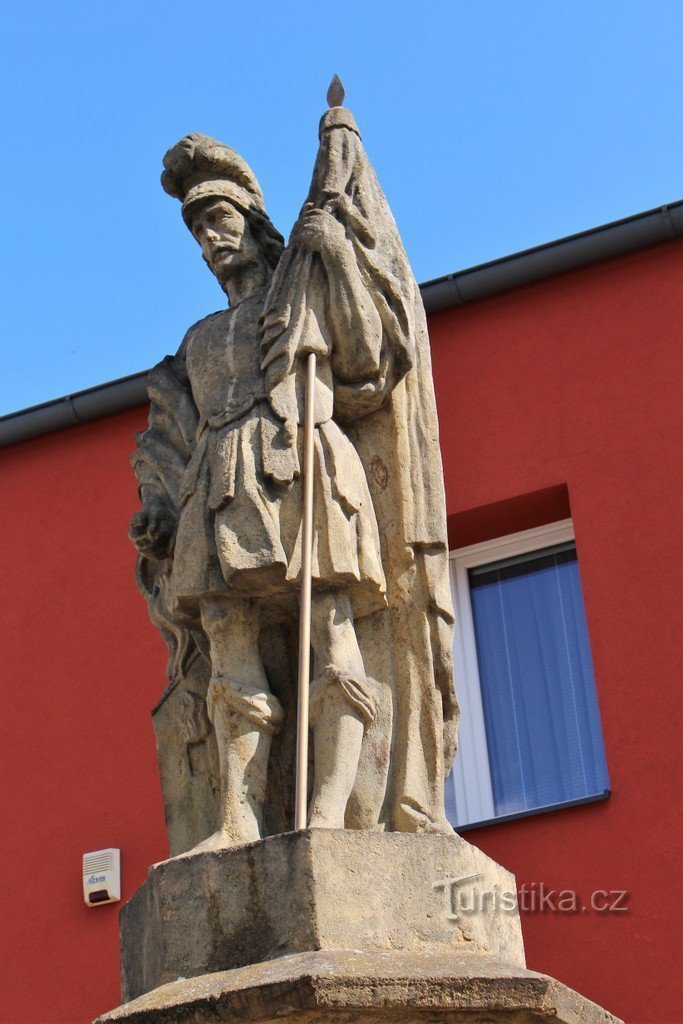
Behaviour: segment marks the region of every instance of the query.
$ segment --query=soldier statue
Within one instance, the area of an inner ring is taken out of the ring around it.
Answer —
[[[210,848],[245,843],[264,836],[264,806],[279,783],[269,772],[271,742],[292,715],[291,696],[275,693],[264,659],[273,622],[297,622],[302,569],[303,453],[307,355],[316,353],[313,432],[313,540],[311,560],[311,716],[313,763],[308,826],[450,832],[443,807],[443,785],[454,754],[457,719],[451,656],[453,614],[449,588],[444,495],[424,309],[393,218],[372,170],[352,114],[337,102],[323,117],[311,189],[287,245],[266,214],[261,189],[251,169],[234,150],[200,133],[185,137],[164,156],[163,188],[182,202],[182,216],[230,304],[190,327],[177,353],[150,371],[150,420],[133,456],[142,506],[131,522],[130,535],[139,552],[139,579],[154,619],[169,644],[171,680],[184,676],[192,653],[207,669],[206,712],[218,751],[217,818],[203,842]]]

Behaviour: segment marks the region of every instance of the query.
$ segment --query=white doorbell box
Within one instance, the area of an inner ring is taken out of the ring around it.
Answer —
[[[120,849],[111,848],[83,854],[83,891],[85,903],[89,907],[120,901],[121,895],[120,870]]]

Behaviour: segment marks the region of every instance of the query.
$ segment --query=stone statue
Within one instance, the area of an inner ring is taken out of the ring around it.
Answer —
[[[139,552],[138,582],[169,651],[167,688],[153,714],[172,857],[151,866],[144,882],[123,908],[120,917],[122,1004],[95,1024],[223,1024],[276,1021],[292,1024],[439,1021],[445,1024],[620,1024],[615,1018],[552,979],[526,969],[514,876],[452,831],[444,815],[444,779],[454,755],[458,710],[451,671],[452,624],[443,486],[424,309],[394,222],[361,143],[357,127],[333,82],[309,194],[286,247],[265,213],[261,190],[251,170],[233,150],[203,135],[189,135],[166,153],[162,184],[182,204],[183,216],[230,305],[191,327],[177,352],[150,371],[150,420],[133,457],[142,504],[129,530]],[[313,750],[310,794],[304,791],[303,748],[295,710],[309,683]],[[296,826],[293,811],[294,749],[297,753]],[[463,886],[471,913],[453,902]],[[304,670],[312,647],[312,681]]]
[[[227,146],[198,133],[184,138],[164,156],[163,188],[182,202],[182,216],[230,305],[190,327],[176,355],[165,359],[149,373],[150,420],[133,457],[142,506],[131,522],[130,535],[139,552],[138,577],[153,620],[168,643],[170,688],[184,686],[182,707],[167,735],[185,730],[181,760],[187,779],[185,799],[211,809],[193,812],[193,825],[171,844],[174,853],[204,841],[206,849],[240,844],[291,828],[291,770],[295,725],[292,681],[302,565],[302,483],[306,356],[316,353],[313,459],[312,652],[311,712],[313,767],[308,821],[311,827],[452,832],[444,814],[443,785],[454,755],[458,713],[451,660],[453,614],[449,588],[444,494],[426,324],[421,298],[392,216],[362,145],[356,121],[346,108],[334,104],[321,119],[319,149],[309,193],[287,245],[266,214],[260,185],[244,160]],[[171,769],[164,780],[169,829],[183,813]],[[198,754],[211,741],[216,756]]]

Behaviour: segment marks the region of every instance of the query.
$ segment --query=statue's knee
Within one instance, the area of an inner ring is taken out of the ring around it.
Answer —
[[[377,710],[377,685],[375,681],[363,675],[344,672],[329,664],[311,683],[310,694],[310,723],[315,727],[324,711],[332,705],[341,713],[344,709],[354,711],[362,722],[365,730],[374,722]]]
[[[210,681],[207,696],[207,709],[213,722],[217,713],[236,717],[270,733],[275,733],[280,729],[284,715],[282,706],[277,698],[269,691],[250,683],[214,675]]]

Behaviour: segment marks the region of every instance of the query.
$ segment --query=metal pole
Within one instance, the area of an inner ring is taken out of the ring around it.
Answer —
[[[311,613],[311,586],[313,527],[313,470],[315,411],[316,355],[312,351],[307,357],[306,376],[302,538],[300,611],[297,722],[295,800],[295,830],[305,829],[307,824],[309,704]]]

